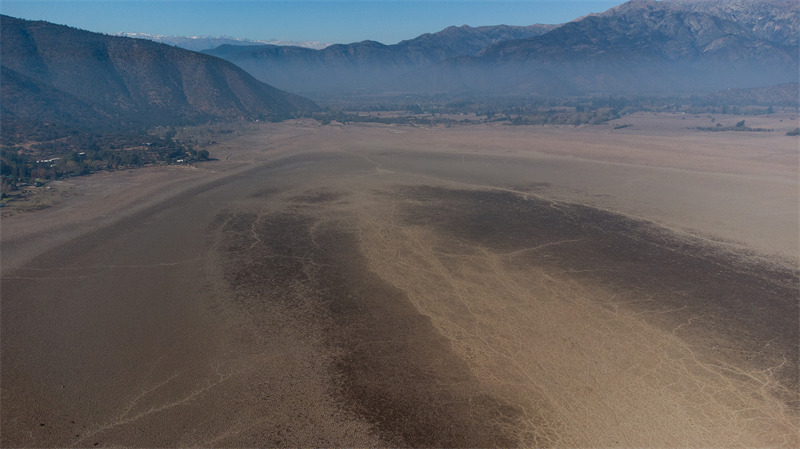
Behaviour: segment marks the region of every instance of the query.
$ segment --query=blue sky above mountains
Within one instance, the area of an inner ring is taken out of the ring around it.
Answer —
[[[44,0],[2,0],[0,12],[16,17],[34,20],[44,20],[102,33],[135,32],[170,35],[194,35],[229,36],[257,40],[319,41],[333,43],[350,43],[368,39],[390,44],[428,32],[435,32],[452,25],[528,25],[536,23],[563,23],[593,12],[601,12],[619,4],[622,0],[376,0],[301,0],[289,1],[255,0]]]

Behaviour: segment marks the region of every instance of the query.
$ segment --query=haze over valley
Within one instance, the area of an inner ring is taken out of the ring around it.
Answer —
[[[796,81],[798,20],[796,5],[790,2],[760,2],[757,15],[749,2],[702,1],[696,2],[664,1],[631,1],[603,13],[586,16],[562,25],[534,25],[526,27],[454,27],[390,45],[367,41],[345,45],[335,45],[319,50],[272,46],[220,46],[206,53],[224,58],[246,69],[260,80],[313,97],[333,92],[360,93],[368,92],[437,93],[508,96],[513,95],[669,94],[704,93],[731,88],[752,87]]]
[[[116,36],[3,14],[0,25],[2,184],[0,280],[0,447],[800,447],[799,161],[800,127],[800,4],[779,0],[636,0],[559,24],[458,24],[387,45],[374,40],[309,47],[267,44],[235,38],[184,38],[131,28]]]

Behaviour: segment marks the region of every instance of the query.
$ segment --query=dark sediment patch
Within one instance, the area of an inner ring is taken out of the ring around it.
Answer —
[[[504,429],[514,427],[522,412],[520,408],[497,398],[485,391],[464,362],[452,350],[448,341],[437,332],[428,318],[415,309],[403,292],[386,283],[369,271],[354,234],[330,224],[317,225],[315,219],[299,214],[274,214],[264,215],[230,212],[216,222],[225,240],[221,249],[228,253],[226,276],[242,306],[261,320],[256,323],[266,329],[277,324],[270,320],[270,303],[289,310],[300,325],[319,332],[334,360],[329,373],[338,390],[330,393],[346,407],[371,422],[382,438],[393,446],[466,447],[518,446],[519,442]]]
[[[509,254],[511,263],[544,267],[554,273],[608,288],[616,294],[619,302],[644,313],[649,321],[667,330],[680,329],[680,336],[707,357],[760,371],[771,368],[775,378],[784,386],[773,391],[796,410],[800,407],[798,396],[798,277],[796,271],[742,254],[734,254],[699,240],[675,235],[651,223],[580,205],[546,201],[505,192],[478,190],[454,190],[428,186],[399,188],[396,195],[405,200],[402,217],[405,224],[430,227],[444,235]]]
[[[279,193],[279,189],[269,188],[264,188],[253,193],[248,197],[253,198],[261,199],[264,198],[269,198],[278,193]]]
[[[525,184],[515,185],[511,189],[523,192],[535,192],[544,191],[549,189],[553,187],[551,183],[547,182],[533,182]]]
[[[327,228],[317,233],[315,239],[321,246],[322,277],[327,299],[326,305],[336,325],[330,335],[343,354],[336,368],[344,375],[343,394],[366,416],[383,430],[403,437],[391,442],[401,445],[447,447],[505,447],[518,445],[511,435],[503,434],[502,427],[513,427],[521,412],[519,408],[484,392],[464,361],[454,354],[448,341],[437,333],[429,319],[414,308],[403,292],[387,284],[369,271],[353,236],[333,228]]]
[[[307,204],[316,204],[334,202],[340,200],[348,195],[343,192],[338,192],[322,189],[312,189],[294,197],[290,200],[300,203]]]

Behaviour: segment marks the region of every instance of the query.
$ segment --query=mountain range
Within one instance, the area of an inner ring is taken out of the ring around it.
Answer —
[[[131,32],[119,32],[114,35],[120,36],[150,40],[167,44],[194,51],[200,51],[213,49],[221,45],[267,45],[292,46],[316,49],[322,49],[332,44],[315,41],[284,41],[278,40],[262,41],[224,36],[178,36]]]
[[[269,80],[272,84],[291,91],[313,94],[340,93],[350,91],[365,91],[396,90],[407,85],[406,74],[422,68],[430,67],[449,59],[464,56],[476,56],[486,47],[499,42],[543,35],[559,26],[538,24],[529,26],[494,26],[470,27],[466,25],[459,27],[452,26],[436,33],[429,33],[388,46],[375,41],[331,45],[321,50],[277,45],[245,46],[223,45],[203,53],[220,57],[238,65],[262,80]]]
[[[797,81],[798,49],[791,33],[758,33],[748,14],[720,13],[719,2],[682,2],[634,0],[600,14],[588,16],[569,23],[537,38],[503,42],[486,48],[479,57],[450,65],[446,74],[484,70],[490,81],[502,80],[503,84],[530,91],[549,91],[593,93],[654,93],[661,94],[710,91],[726,88],[741,88]],[[798,30],[800,2],[749,1],[740,3],[751,5],[768,5],[792,18],[784,29]]]
[[[25,140],[25,133],[36,133],[44,126],[64,128],[66,134],[71,129],[125,129],[213,120],[279,120],[318,108],[313,102],[262,83],[235,65],[214,57],[147,40],[105,35],[39,21],[31,21],[2,16],[0,20],[2,44],[0,48],[0,64],[2,68],[2,108],[4,140]],[[15,137],[9,133],[23,133]]]
[[[205,52],[233,62],[263,81],[315,98],[350,93],[407,92],[481,93],[494,95],[529,94],[550,95],[704,93],[724,89],[753,87],[798,81],[798,37],[800,33],[800,3],[792,0],[633,0],[599,14],[592,14],[562,25],[535,25],[531,27],[454,27],[389,46],[370,41],[332,46],[319,50],[271,46],[222,46]]]
[[[797,45],[800,38],[800,9],[797,2],[793,0],[765,1],[761,0],[668,0],[672,3],[690,11],[699,12],[705,12],[740,24],[753,33],[755,37],[768,41],[782,43],[789,45]]]
[[[743,89],[798,82],[798,37],[800,33],[800,2],[787,0],[632,0],[602,13],[588,15],[562,25],[451,27],[392,45],[371,41],[333,45],[318,50],[293,46],[261,45],[225,45],[200,53],[144,39],[106,35],[38,21],[28,21],[5,16],[0,17],[3,140],[22,141],[46,127],[64,135],[75,129],[125,129],[213,120],[278,120],[318,110],[312,101],[281,89],[320,99],[334,99],[349,95],[472,94],[501,96],[530,95],[684,94]]]

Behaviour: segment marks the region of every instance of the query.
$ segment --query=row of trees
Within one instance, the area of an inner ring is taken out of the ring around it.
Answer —
[[[733,126],[724,126],[720,123],[718,123],[713,127],[698,127],[695,129],[702,131],[720,132],[725,131],[740,131],[763,132],[770,132],[774,131],[773,129],[763,128],[755,128],[749,127],[745,125],[745,120],[741,120]]]
[[[737,104],[727,97],[711,96],[667,96],[617,95],[574,97],[548,97],[540,96],[518,97],[501,97],[455,96],[443,95],[409,95],[380,100],[366,97],[362,102],[352,98],[344,105],[330,106],[326,112],[314,115],[324,123],[332,121],[348,122],[367,121],[386,123],[419,123],[432,122],[444,125],[453,122],[452,115],[463,114],[474,115],[485,121],[506,121],[512,124],[527,125],[550,124],[569,124],[574,125],[602,123],[638,111],[659,112],[712,113],[756,115],[773,113],[777,110],[798,110],[798,105],[781,105],[757,104],[751,105]],[[397,116],[397,112],[408,114],[413,117]],[[390,111],[396,115],[380,114]]]

